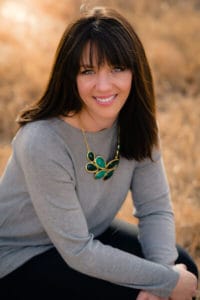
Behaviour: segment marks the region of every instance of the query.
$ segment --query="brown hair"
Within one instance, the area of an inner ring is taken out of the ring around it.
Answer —
[[[151,71],[141,42],[133,28],[127,20],[115,10],[103,7],[95,7],[80,17],[66,28],[57,49],[55,60],[47,87],[42,97],[19,114],[17,121],[21,127],[29,122],[41,119],[45,119],[62,115],[67,115],[72,111],[76,113],[80,111],[82,107],[82,102],[77,91],[76,78],[79,71],[81,58],[85,46],[90,42],[90,57],[92,61],[92,50],[94,46],[97,53],[98,64],[100,65],[105,61],[114,66],[122,66],[131,70],[133,75],[132,87],[128,98],[119,115],[118,121],[120,129],[120,139],[121,143],[120,154],[129,159],[141,160],[147,157],[151,157],[153,147],[158,145],[158,132],[156,120],[156,113],[154,92]]]

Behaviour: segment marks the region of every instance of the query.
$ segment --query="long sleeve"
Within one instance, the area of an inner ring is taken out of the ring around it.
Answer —
[[[32,128],[24,128],[20,139],[16,143],[18,159],[22,168],[29,194],[36,213],[46,232],[52,242],[68,265],[80,272],[118,284],[134,288],[148,290],[160,296],[168,296],[178,280],[178,274],[170,266],[166,266],[140,258],[117,249],[102,244],[94,238],[93,234],[89,231],[86,216],[81,203],[78,197],[77,191],[76,172],[72,161],[71,154],[63,141],[52,131],[44,127],[39,128],[36,126]],[[137,206],[140,218],[145,217],[145,210],[139,207],[139,198],[141,198],[141,192],[133,187],[138,202]],[[139,177],[138,169],[135,175],[134,186]],[[145,230],[141,230],[142,240],[147,240],[144,238]],[[141,227],[146,226],[145,222],[141,222]],[[88,207],[92,199],[92,195],[88,201]],[[143,205],[147,208],[147,203]]]
[[[154,154],[153,161],[148,159],[138,164],[135,170],[132,185],[132,190],[135,208],[136,208],[136,216],[139,220],[139,236],[145,257],[151,261],[157,262],[168,265],[172,265],[177,257],[177,251],[175,245],[175,237],[174,218],[170,196],[170,193],[165,171],[161,155],[159,151],[155,151]]]

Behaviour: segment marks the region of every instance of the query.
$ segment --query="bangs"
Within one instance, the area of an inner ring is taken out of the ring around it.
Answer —
[[[112,66],[118,66],[123,67],[129,69],[133,69],[133,56],[130,55],[131,50],[130,49],[130,44],[128,48],[126,43],[122,42],[118,37],[111,36],[109,32],[106,36],[106,34],[100,34],[98,32],[88,38],[87,42],[82,46],[82,51],[80,59],[80,65],[84,66],[86,64],[90,66],[96,65],[99,67],[106,63]],[[86,52],[86,58],[85,56],[85,50]],[[84,62],[84,57],[86,60]]]

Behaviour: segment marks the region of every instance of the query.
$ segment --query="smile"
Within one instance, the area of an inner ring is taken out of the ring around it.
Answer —
[[[94,97],[95,99],[98,103],[106,105],[107,104],[111,104],[116,97],[116,94],[108,97]]]

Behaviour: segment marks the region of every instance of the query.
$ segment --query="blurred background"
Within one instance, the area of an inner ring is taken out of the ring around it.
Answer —
[[[115,7],[128,18],[135,28],[143,43],[153,72],[158,109],[158,116],[164,161],[170,186],[175,215],[177,235],[177,241],[186,248],[195,259],[200,267],[200,123],[200,0],[142,0],[138,1],[130,0],[83,1],[75,0],[0,0],[0,173],[1,175],[11,151],[10,143],[17,129],[15,121],[17,113],[25,105],[40,97],[46,85],[58,42],[67,24],[77,16],[81,5],[93,6],[98,5],[105,5]],[[130,194],[124,204],[117,217],[125,219],[130,222],[138,222],[132,216],[132,207]]]

